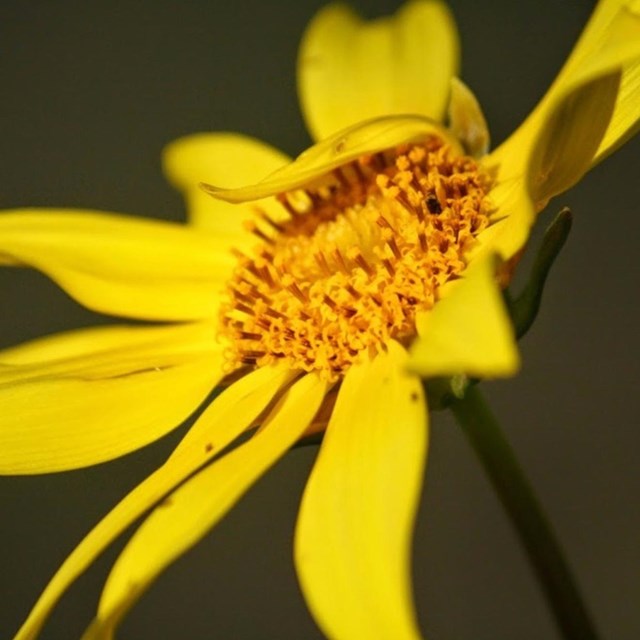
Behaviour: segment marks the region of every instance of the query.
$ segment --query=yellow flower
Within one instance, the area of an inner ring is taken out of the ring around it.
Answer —
[[[188,228],[92,212],[14,211],[0,216],[0,263],[39,268],[86,307],[116,316],[166,323],[161,325],[101,327],[46,338],[1,352],[0,472],[7,474],[42,473],[76,468],[111,459],[153,441],[183,421],[223,379],[227,388],[208,406],[168,460],[109,513],[75,549],[46,588],[17,637],[34,638],[62,593],[113,539],[156,504],[114,565],[87,638],[109,638],[123,615],[164,568],[198,540],[231,508],[251,484],[304,434],[327,429],[303,498],[295,541],[296,566],[307,604],[326,635],[337,638],[418,637],[409,578],[410,539],[427,449],[427,413],[420,377],[465,373],[480,376],[511,375],[518,367],[518,356],[495,276],[497,260],[504,279],[525,242],[538,210],[636,132],[640,118],[640,7],[636,1],[603,0],[554,84],[533,113],[505,143],[487,156],[488,132],[474,96],[455,76],[458,56],[455,26],[444,4],[427,0],[410,2],[393,17],[365,24],[344,6],[329,6],[315,18],[304,37],[299,60],[299,89],[308,127],[319,143],[292,162],[268,146],[235,134],[198,135],[176,142],[165,152],[167,174],[186,196],[193,225]],[[261,426],[247,442],[209,463],[244,431]],[[201,188],[200,181],[233,188]],[[450,129],[441,125],[448,107]]]

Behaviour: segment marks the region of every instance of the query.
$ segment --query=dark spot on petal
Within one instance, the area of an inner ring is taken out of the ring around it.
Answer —
[[[209,453],[213,450],[214,446],[212,442],[211,444],[210,442],[205,445],[205,453]]]
[[[416,402],[419,400],[419,396],[418,392],[414,391],[413,393],[412,391],[410,398],[412,402]]]

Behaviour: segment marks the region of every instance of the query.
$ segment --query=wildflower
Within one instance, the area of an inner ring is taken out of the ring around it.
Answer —
[[[299,92],[309,128],[319,143],[291,162],[271,148],[239,135],[198,135],[172,144],[165,155],[168,175],[185,193],[193,223],[191,228],[92,212],[13,211],[0,216],[0,263],[38,267],[86,307],[112,315],[167,323],[160,326],[118,326],[84,330],[38,340],[0,353],[3,413],[0,435],[0,469],[6,474],[62,471],[110,459],[155,440],[186,418],[219,382],[226,388],[205,410],[164,465],[129,494],[81,542],[49,583],[17,637],[34,638],[63,591],[121,531],[155,506],[114,564],[87,638],[106,638],[160,571],[209,531],[261,474],[302,437],[319,430],[326,432],[301,505],[295,545],[296,565],[306,600],[321,628],[331,637],[419,637],[412,603],[409,573],[410,538],[427,450],[427,408],[420,377],[447,375],[503,376],[515,373],[519,357],[500,294],[539,210],[636,131],[639,119],[640,11],[636,2],[603,0],[565,66],[535,111],[505,143],[487,156],[488,134],[480,108],[470,90],[456,79],[457,49],[454,25],[445,6],[435,1],[411,1],[395,17],[365,25],[343,6],[328,6],[309,26],[300,54]],[[219,457],[220,453],[251,427],[259,427],[248,441]],[[199,185],[201,181],[237,186],[231,190]],[[448,105],[449,128],[442,125]]]

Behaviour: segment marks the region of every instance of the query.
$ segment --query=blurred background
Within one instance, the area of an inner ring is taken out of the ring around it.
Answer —
[[[145,0],[130,2],[4,1],[0,10],[0,141],[0,207],[49,206],[95,208],[181,221],[184,215],[181,198],[164,182],[159,165],[162,145],[186,133],[215,130],[240,131],[268,141],[295,156],[310,143],[296,102],[295,53],[305,24],[323,3],[318,0],[237,0],[233,2]],[[580,185],[551,203],[539,226],[543,227],[563,204],[575,211],[575,228],[553,271],[537,324],[521,343],[524,365],[517,379],[483,385],[555,527],[604,638],[640,638],[640,535],[638,445],[640,313],[638,302],[640,216],[638,182],[640,140],[635,140],[594,170]],[[288,454],[203,542],[167,571],[124,622],[120,638],[321,638],[300,594],[291,561],[292,537],[298,503],[317,450],[311,446]],[[556,638],[556,631],[519,545],[469,446],[448,413],[433,415],[429,468],[415,537],[414,570],[418,610],[425,634],[435,639]],[[96,521],[167,456],[185,427],[145,450],[84,471],[34,477],[0,478],[0,638],[11,637],[60,563]],[[589,0],[495,0],[491,3],[451,0],[463,43],[462,77],[479,95],[496,144],[506,137],[541,96],[570,49],[594,6]],[[38,273],[16,269],[0,271],[0,346],[61,330],[105,321],[84,310]],[[80,579],[58,607],[41,638],[78,638],[95,610],[102,583],[123,541],[119,541]],[[369,18],[396,10],[398,2],[355,0],[351,3]]]

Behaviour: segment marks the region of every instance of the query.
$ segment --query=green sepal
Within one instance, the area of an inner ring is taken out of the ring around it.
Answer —
[[[505,290],[505,298],[517,340],[523,337],[531,327],[539,311],[544,288],[550,270],[566,241],[572,226],[572,214],[569,208],[565,207],[557,215],[546,230],[540,247],[537,253],[526,284],[521,292],[517,297],[513,297],[509,291]]]

